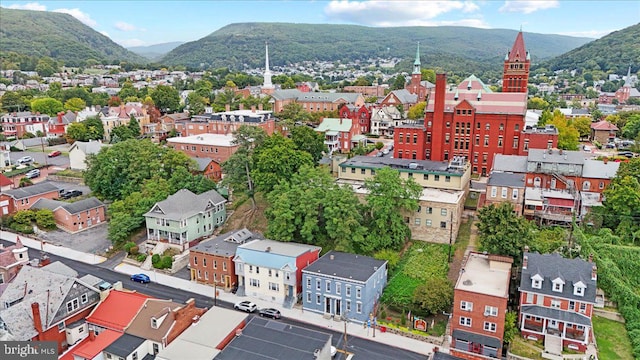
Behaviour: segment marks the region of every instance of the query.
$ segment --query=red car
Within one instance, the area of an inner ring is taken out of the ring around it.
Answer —
[[[48,154],[48,157],[55,157],[61,155],[61,152],[56,150],[57,151],[54,151]]]

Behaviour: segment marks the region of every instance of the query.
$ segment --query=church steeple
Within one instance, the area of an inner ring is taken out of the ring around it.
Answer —
[[[269,64],[269,62],[268,43],[265,43],[265,70],[263,80],[263,84],[262,89],[270,90],[274,89],[274,87],[272,83],[272,72],[270,71]]]
[[[626,78],[625,77],[625,82],[623,86],[631,87],[631,64],[628,68],[628,72]]]
[[[419,48],[420,43],[418,41],[416,53],[416,57],[414,63],[413,70],[412,74],[421,74],[420,52],[420,46]]]
[[[502,92],[527,92],[530,63],[530,55],[528,51],[526,51],[522,30],[520,30],[510,51],[506,55],[504,61]]]

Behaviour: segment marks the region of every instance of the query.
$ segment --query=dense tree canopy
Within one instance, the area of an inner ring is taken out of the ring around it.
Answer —
[[[177,112],[180,107],[180,98],[178,90],[171,86],[163,85],[159,85],[149,94],[153,101],[156,107],[163,113],[168,112]]]
[[[299,170],[303,165],[313,165],[313,159],[309,153],[305,151],[295,149],[293,141],[277,133],[267,137],[260,146],[256,148],[253,161],[254,165],[251,173],[258,191],[270,192],[279,182],[289,178]]]
[[[477,226],[479,233],[479,239],[481,250],[486,251],[491,254],[504,255],[513,257],[515,263],[520,263],[524,246],[531,242],[532,230],[532,225],[525,218],[517,216],[514,212],[513,207],[510,203],[504,202],[497,206],[493,204],[481,208],[478,212],[478,220]]]
[[[64,110],[63,104],[58,100],[51,98],[40,98],[34,99],[31,103],[31,111],[35,113],[47,114],[50,116],[56,116],[57,113]]]
[[[314,162],[318,162],[322,157],[323,152],[326,148],[324,144],[324,138],[322,134],[307,126],[294,126],[290,128],[291,139],[296,150],[304,151],[310,154]]]

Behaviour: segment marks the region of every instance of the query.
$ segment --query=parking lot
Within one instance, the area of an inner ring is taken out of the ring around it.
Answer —
[[[74,234],[69,233],[58,229],[41,234],[39,237],[49,243],[71,248],[78,251],[100,255],[104,254],[108,250],[112,243],[107,239],[107,222],[93,227]]]

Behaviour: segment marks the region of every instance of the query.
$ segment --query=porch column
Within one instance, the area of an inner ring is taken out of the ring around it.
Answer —
[[[543,334],[546,334],[546,328],[548,320],[549,319],[543,318],[543,322],[542,331]]]
[[[565,339],[566,337],[566,329],[568,324],[565,322],[563,322],[563,326],[562,337],[560,338]]]
[[[523,331],[524,329],[525,323],[525,319],[526,315],[525,314],[521,314],[521,325],[520,330]]]

